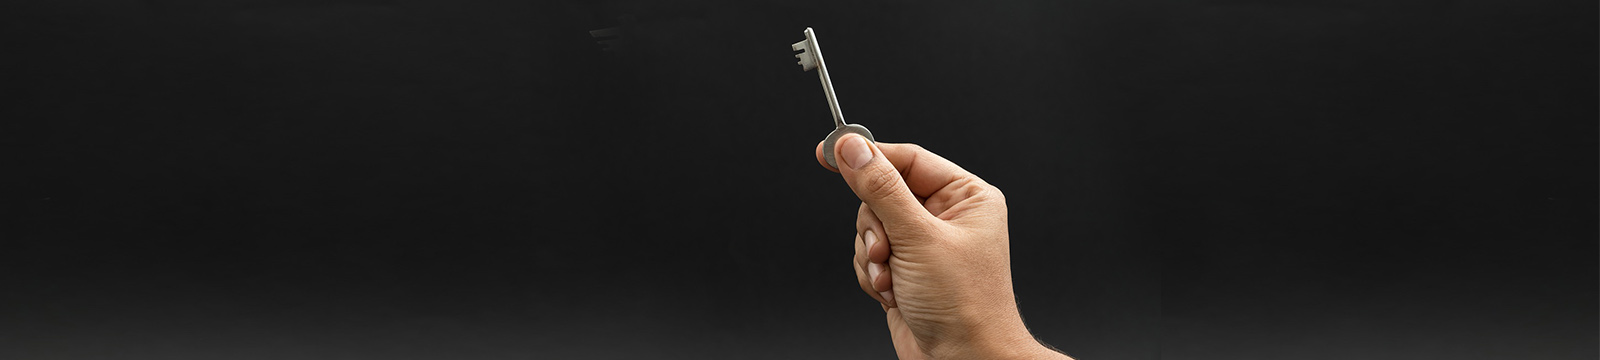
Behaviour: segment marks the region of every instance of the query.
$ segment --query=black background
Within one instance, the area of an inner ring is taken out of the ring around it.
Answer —
[[[892,356],[880,309],[857,289],[848,264],[856,201],[838,177],[815,164],[812,148],[832,127],[815,73],[799,71],[789,47],[808,25],[818,31],[847,120],[869,126],[881,141],[920,143],[1006,190],[1010,206],[1014,273],[1022,313],[1038,337],[1081,359],[1597,359],[1597,5],[1592,1],[1262,1],[810,2],[786,1],[545,3],[529,1],[97,1],[5,4],[0,77],[0,184],[5,188],[0,274],[0,359],[886,358]],[[620,49],[605,52],[587,31],[617,26],[626,30]]]

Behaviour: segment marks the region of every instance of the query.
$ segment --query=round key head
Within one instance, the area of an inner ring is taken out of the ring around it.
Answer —
[[[855,124],[848,124],[843,127],[838,128],[827,136],[823,144],[823,152],[825,160],[828,165],[836,169],[839,168],[834,151],[836,142],[846,134],[852,133],[861,135],[866,141],[871,142],[875,141],[870,131],[863,126]]]

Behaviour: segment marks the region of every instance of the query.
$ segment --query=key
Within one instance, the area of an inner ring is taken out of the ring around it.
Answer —
[[[823,58],[819,45],[812,29],[807,27],[804,32],[806,36],[805,40],[792,44],[792,50],[801,52],[795,55],[802,67],[802,71],[817,70],[825,94],[833,117],[835,128],[824,140],[823,148],[824,158],[828,165],[838,169],[834,152],[835,142],[845,135],[853,133],[861,135],[866,141],[873,142],[874,138],[866,127],[856,124],[849,124],[845,122],[833,89]]]

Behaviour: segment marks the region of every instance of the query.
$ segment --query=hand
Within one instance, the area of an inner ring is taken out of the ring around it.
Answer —
[[[862,203],[857,217],[854,266],[860,288],[882,304],[896,351],[902,359],[937,358],[941,359],[1068,358],[1038,343],[1025,328],[1017,309],[1010,274],[1006,204],[1001,191],[951,162],[914,144],[871,144],[853,133],[835,143],[839,169],[830,168],[823,159],[821,143],[817,148],[817,159],[824,167],[840,173]]]

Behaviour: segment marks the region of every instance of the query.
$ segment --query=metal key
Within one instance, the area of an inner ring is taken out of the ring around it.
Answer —
[[[823,58],[820,48],[812,29],[807,27],[804,32],[806,36],[806,40],[792,44],[792,49],[801,53],[795,55],[804,71],[817,70],[831,111],[836,129],[825,138],[823,146],[824,158],[828,165],[838,169],[834,152],[835,143],[846,134],[854,133],[860,135],[869,142],[875,141],[869,130],[863,126],[855,124],[849,124],[845,122],[834,92]]]

